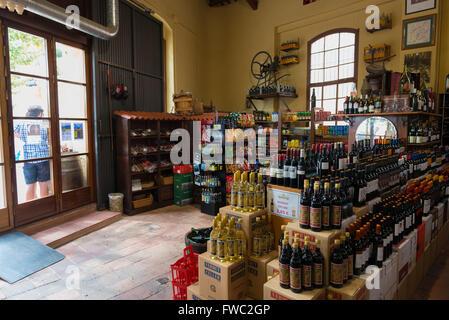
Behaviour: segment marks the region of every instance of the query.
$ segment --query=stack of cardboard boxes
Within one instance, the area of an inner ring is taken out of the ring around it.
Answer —
[[[247,258],[230,263],[228,262],[220,262],[211,258],[211,255],[207,252],[199,256],[199,279],[198,283],[188,288],[188,300],[241,300],[248,298],[261,300],[263,297],[263,286],[266,281],[267,266],[269,262],[277,257],[277,251],[273,251],[263,256],[259,257],[252,255],[252,239],[256,224],[256,218],[266,214],[266,210],[261,210],[247,213],[233,210],[230,206],[219,209],[222,216],[235,217],[236,221],[243,219],[242,228],[246,236],[248,252]]]
[[[193,203],[193,174],[191,166],[176,166],[174,169],[174,204],[181,207]]]

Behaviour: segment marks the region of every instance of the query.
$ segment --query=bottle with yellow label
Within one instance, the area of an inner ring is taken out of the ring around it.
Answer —
[[[255,178],[255,173],[253,172],[251,172],[249,176],[248,190],[247,195],[247,203],[245,208],[245,212],[250,212],[255,211],[255,193],[256,189]]]
[[[241,177],[240,176],[240,171],[236,171],[234,174],[234,181],[231,188],[231,207],[234,209],[236,209],[238,204],[238,193],[240,182]]]
[[[220,230],[218,235],[217,246],[217,259],[221,262],[225,262],[227,259],[227,231],[226,226],[222,221],[220,225]]]
[[[210,254],[212,259],[216,259],[217,257],[217,245],[219,230],[219,221],[216,219],[214,219],[213,224],[213,229],[210,235]]]
[[[247,178],[248,174],[247,172],[243,172],[241,176],[241,181],[238,190],[238,195],[237,210],[242,211],[244,211],[247,206],[248,196],[247,192],[248,194]]]
[[[262,218],[261,222],[262,236],[262,247],[261,251],[262,255],[268,254],[269,250],[269,245],[270,247],[269,241],[270,241],[268,232],[267,227],[267,219],[265,215],[263,215]]]
[[[255,202],[257,211],[258,210],[262,210],[265,209],[265,186],[263,183],[262,175],[260,173],[258,176],[258,182],[256,186],[255,196],[256,198]]]
[[[244,230],[242,229],[243,219],[238,219],[236,226],[236,232],[235,251],[237,258],[241,260],[244,259],[247,253],[247,245],[246,236]]]
[[[235,219],[236,218],[232,217],[229,223],[229,227],[227,239],[227,260],[231,262],[235,261],[237,258],[235,250],[236,236],[235,223]]]
[[[272,223],[272,216],[270,212],[268,212],[267,215],[267,229],[269,240],[269,251],[275,250],[275,235]]]
[[[257,217],[256,220],[255,228],[253,236],[253,246],[252,250],[254,255],[257,256],[261,256],[262,254],[262,250],[263,236],[261,228],[261,221],[260,217]]]

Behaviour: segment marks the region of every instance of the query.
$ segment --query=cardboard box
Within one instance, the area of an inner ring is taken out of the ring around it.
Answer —
[[[242,225],[242,229],[245,233],[247,240],[247,247],[248,253],[252,253],[252,239],[253,239],[252,235],[255,228],[256,218],[262,216],[267,213],[266,209],[249,213],[241,212],[233,210],[230,206],[220,208],[220,213],[222,217],[226,215],[230,218],[235,216],[236,223],[240,218],[243,220]]]
[[[304,301],[311,300],[324,300],[325,298],[326,289],[322,288],[323,289],[317,289],[310,291],[303,291],[297,294],[288,289],[281,288],[279,284],[279,276],[276,276],[271,280],[265,283],[263,293],[264,291],[263,299],[266,300],[306,300]]]
[[[444,212],[445,207],[444,203],[439,203],[437,206],[437,211],[438,209],[437,216],[437,224],[436,229],[437,227],[438,232],[440,232],[443,226]]]
[[[248,296],[257,300],[263,300],[263,286],[267,280],[266,273],[267,275],[267,264],[271,261],[277,257],[277,251],[273,251],[268,254],[262,257],[250,256],[248,258],[247,269],[248,285],[247,294]]]
[[[380,203],[382,199],[379,197],[373,199],[367,203],[368,209],[370,211],[372,211],[375,204]]]
[[[393,289],[396,291],[397,290],[398,282],[399,277],[398,279],[399,272],[398,268],[399,262],[399,254],[395,252],[389,257],[391,258],[387,259],[391,262],[387,264],[386,271],[386,279],[385,284],[386,282],[387,290],[385,291],[389,291]]]
[[[408,298],[413,296],[417,288],[419,283],[416,268],[416,266],[415,266],[409,271],[408,280]]]
[[[187,300],[208,300],[205,298],[200,295],[200,287],[199,282],[195,282],[197,283],[191,285],[188,287],[187,288]]]
[[[367,205],[366,205],[362,207],[353,207],[353,212],[355,216],[356,214],[356,217],[360,217],[368,213],[369,211],[369,209]]]
[[[417,241],[417,231],[415,230],[413,230],[410,234],[406,236],[410,241],[410,254],[409,269],[410,269],[415,266],[416,262]]]
[[[279,273],[279,259],[277,258],[271,261],[267,264],[267,275],[266,273],[267,280],[269,276],[273,277]]]
[[[325,260],[324,267],[324,284],[326,287],[329,283],[329,261],[334,245],[334,240],[338,239],[341,235],[340,230],[332,230],[328,231],[314,232],[309,229],[300,229],[298,222],[292,222],[287,225],[286,229],[289,233],[289,239],[292,244],[295,234],[299,234],[301,239],[300,244],[301,248],[305,247],[304,246],[304,240],[306,236],[309,236],[311,241],[311,250],[314,251],[315,249],[314,243],[316,239],[320,239],[320,249],[323,256]]]
[[[424,274],[427,274],[429,269],[431,265],[431,253],[430,244],[425,248],[423,257],[424,261]]]
[[[426,217],[424,217],[422,218],[423,222],[425,225],[425,237],[424,244],[426,248],[429,245],[432,238],[432,216],[430,215]]]
[[[396,286],[393,290],[393,288],[391,289],[384,295],[383,300],[397,300],[397,288]]]
[[[425,245],[425,223],[423,223],[416,229],[417,233],[417,246],[416,259],[418,262],[424,253]]]
[[[355,277],[364,281],[365,281],[366,293],[366,300],[382,300],[383,293],[386,289],[386,268],[384,267],[379,269],[379,273],[377,277],[374,277],[371,273],[367,272],[361,275]]]
[[[209,253],[204,253],[199,256],[199,272],[200,294],[208,300],[241,300],[246,296],[247,286],[247,276],[246,269],[247,263],[246,259],[230,263],[224,263],[211,259]]]
[[[399,245],[395,246],[394,245],[394,249],[398,254],[398,284],[400,284],[407,275],[408,274],[410,258],[411,258],[411,243],[410,239],[404,238]]]
[[[398,286],[397,294],[398,296],[398,300],[407,300],[408,298],[409,293],[408,292],[408,274],[401,282]]]
[[[423,258],[422,258],[418,260],[416,264],[416,280],[418,284],[418,288],[424,277],[425,276],[424,269],[425,259]]]
[[[353,278],[346,283],[342,288],[334,288],[329,286],[327,290],[327,297],[329,300],[331,295],[333,300],[366,300],[366,289],[365,280],[358,278]]]

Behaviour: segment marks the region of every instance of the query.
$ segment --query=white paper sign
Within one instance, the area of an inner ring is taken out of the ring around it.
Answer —
[[[300,194],[277,189],[273,189],[269,187],[267,190],[267,196],[268,210],[274,215],[275,215],[293,220],[298,220],[299,216]]]

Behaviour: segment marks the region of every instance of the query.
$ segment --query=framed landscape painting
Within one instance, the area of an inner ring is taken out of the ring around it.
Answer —
[[[402,49],[403,50],[425,47],[431,46],[435,45],[436,23],[436,14],[427,16],[405,20],[403,22]]]
[[[437,8],[436,7],[436,1],[438,0],[405,0],[406,2],[406,9],[405,11],[406,15],[413,14],[415,13],[433,9]]]

